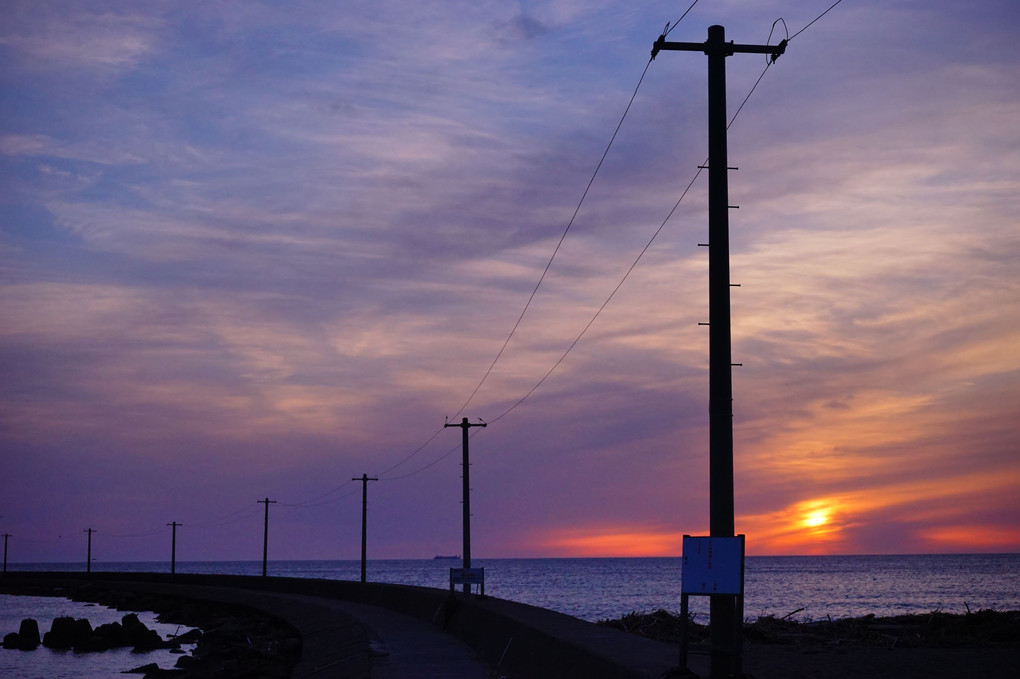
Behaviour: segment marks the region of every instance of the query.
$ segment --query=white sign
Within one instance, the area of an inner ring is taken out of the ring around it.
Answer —
[[[743,567],[744,537],[703,537],[683,536],[683,557],[681,591],[687,594],[727,594],[736,595],[743,594]]]

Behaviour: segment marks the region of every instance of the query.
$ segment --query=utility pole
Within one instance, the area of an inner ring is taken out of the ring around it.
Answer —
[[[775,46],[726,43],[724,26],[715,25],[708,28],[708,37],[705,43],[666,42],[664,34],[653,44],[652,59],[662,50],[703,52],[708,58],[709,217],[709,310],[710,356],[710,536],[715,537],[734,537],[734,519],[731,347],[728,211],[728,174],[725,58],[736,53],[753,53],[770,55],[772,62],[785,51],[786,39]],[[714,679],[740,674],[741,669],[737,662],[741,640],[736,634],[736,596],[714,594],[710,599],[711,674]],[[724,649],[735,649],[735,654]]]
[[[362,529],[361,552],[361,563],[360,580],[363,584],[366,580],[367,544],[367,483],[370,481],[378,481],[378,478],[367,477],[367,474],[363,474],[361,478],[357,477],[352,478],[353,481],[362,481],[363,488],[362,509]]]
[[[7,533],[3,533],[4,543],[3,571],[5,575],[7,571],[8,538],[11,536]]]
[[[263,500],[257,501],[257,503],[263,503],[265,507],[264,538],[263,552],[262,575],[264,578],[267,574],[268,537],[269,505],[277,502],[273,501],[267,497]]]
[[[172,543],[171,566],[171,575],[175,574],[176,570],[175,566],[176,564],[176,527],[182,525],[174,521],[165,525],[172,526]]]
[[[486,427],[487,423],[481,422],[471,424],[466,416],[459,424],[444,423],[444,427],[458,427],[462,428],[463,504],[463,569],[471,568],[470,541],[470,493],[469,470],[469,428],[474,427]],[[463,592],[470,593],[471,584],[463,584]]]
[[[91,550],[92,534],[98,531],[88,528],[82,531],[88,533],[87,548],[87,557],[86,572],[89,573],[91,572],[91,563],[92,559],[91,554]]]

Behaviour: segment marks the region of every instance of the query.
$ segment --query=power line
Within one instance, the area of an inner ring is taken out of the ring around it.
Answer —
[[[444,430],[440,427],[422,444],[408,455],[382,472],[375,475],[381,477],[400,466],[404,464],[414,457],[427,446]]]
[[[680,18],[671,25],[667,25],[667,29],[662,33],[663,37],[667,37],[671,31],[681,22],[694,7],[698,2],[700,0],[695,0],[688,8],[680,17]]]
[[[246,507],[244,508],[219,518],[203,522],[188,524],[191,528],[204,528],[227,525],[238,522],[249,515],[257,512],[257,508]]]
[[[454,414],[454,418],[460,415],[475,397],[504,353],[517,330],[550,269],[586,198],[631,108],[651,63],[650,58],[645,66],[620,119],[591,177],[588,182],[576,207],[530,295],[502,345],[480,380],[466,400]],[[426,441],[404,458],[376,475],[381,477],[399,467],[413,458],[426,447],[443,431],[440,427]],[[674,22],[665,29],[663,35],[668,35],[690,12],[699,0],[694,0],[685,12]],[[413,475],[431,466],[452,453],[452,449],[440,458],[414,472],[389,479],[394,480]]]
[[[788,39],[791,40],[799,35],[816,22],[824,16],[830,11],[842,2],[842,0],[836,0],[831,6],[802,28]]]
[[[278,503],[283,507],[310,507],[319,506],[332,503],[350,495],[354,493],[348,493],[329,500],[319,502],[324,498],[347,487],[352,482],[348,481],[325,492],[319,495],[304,501],[292,503]]]
[[[299,503],[279,503],[281,507],[296,508],[309,508],[322,506],[334,503],[352,496],[358,493],[357,487],[343,494],[331,499],[317,502],[313,500]],[[318,497],[324,497],[330,493],[327,493]],[[344,484],[344,487],[350,484]]]
[[[598,317],[614,297],[661,232],[702,172],[703,167],[699,167],[677,201],[644,246],[618,283],[592,317],[559,358],[547,372],[519,399],[497,416],[491,419],[491,423],[497,422],[521,405],[553,374],[588,331]],[[538,289],[538,284],[536,287],[507,339],[499,353],[480,383],[476,387],[469,398],[457,413],[458,414],[469,404],[483,383],[502,354],[518,326],[526,310]],[[769,69],[774,62],[766,57],[766,65],[730,119],[726,127],[727,130],[732,126],[744,108]],[[454,453],[458,449],[455,447],[448,450],[442,455],[428,464],[414,471],[385,480],[396,480],[410,477],[433,466]],[[443,429],[439,429],[423,444],[411,454],[378,476],[381,476],[399,466],[413,457],[435,439]],[[787,43],[808,28],[843,0],[839,0],[795,34],[786,39]],[[696,0],[688,9],[663,35],[667,35],[697,3]],[[773,32],[777,23],[782,22],[785,30],[786,26],[785,22],[781,18],[773,22],[772,28]],[[556,254],[555,250],[543,274],[543,279]],[[642,81],[648,68],[647,64],[641,76]],[[566,230],[561,238],[560,244],[566,235]],[[772,31],[770,31],[769,40],[771,40]],[[539,286],[543,280],[539,279]],[[615,140],[616,133],[612,136]],[[633,95],[630,102],[633,102]],[[640,88],[641,80],[638,85]],[[570,223],[567,228],[569,231]]]
[[[493,424],[513,411],[532,395],[560,365],[579,342],[620,289],[661,232],[703,171],[705,162],[697,170],[677,201],[641,250],[621,279],[589,321],[547,373],[527,392],[521,398],[499,415],[491,420]],[[769,62],[727,124],[727,130],[733,124],[771,65]]]
[[[586,186],[578,203],[560,238],[555,247],[525,305],[500,349],[481,379],[465,402],[454,415],[455,419],[468,406],[486,380],[505,351],[511,339],[515,334],[532,302],[550,269],[557,254],[572,226],[611,148],[634,101],[650,65],[651,59],[645,66],[623,114],[618,123],[607,146]]]

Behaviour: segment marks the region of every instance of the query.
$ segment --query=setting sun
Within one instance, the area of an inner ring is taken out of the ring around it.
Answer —
[[[830,521],[830,509],[818,509],[810,512],[803,518],[802,522],[805,528],[814,528],[822,526],[826,524]]]

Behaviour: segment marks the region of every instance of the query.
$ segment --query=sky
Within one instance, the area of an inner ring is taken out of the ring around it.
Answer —
[[[649,64],[650,45],[691,3],[610,1],[76,2],[5,0],[0,10],[0,518],[12,562],[84,561],[88,527],[98,561],[169,561],[172,521],[180,560],[261,560],[265,498],[270,500],[269,559],[359,559],[362,474],[368,474],[369,558],[419,558],[461,553],[461,431],[444,422],[487,422],[471,430],[472,556],[478,558],[680,555],[682,535],[708,532],[708,335],[707,195],[707,64],[698,52],[663,52]],[[732,282],[734,443],[736,525],[751,555],[1020,552],[1020,67],[1020,6],[1013,1],[845,0],[814,22],[833,2],[701,0],[670,33],[670,41],[702,42],[713,23],[738,43],[765,44],[792,35],[785,55],[767,69],[764,55],[738,54],[726,59],[730,116],[762,77],[729,130]],[[638,91],[603,163],[598,165],[636,87]]]

